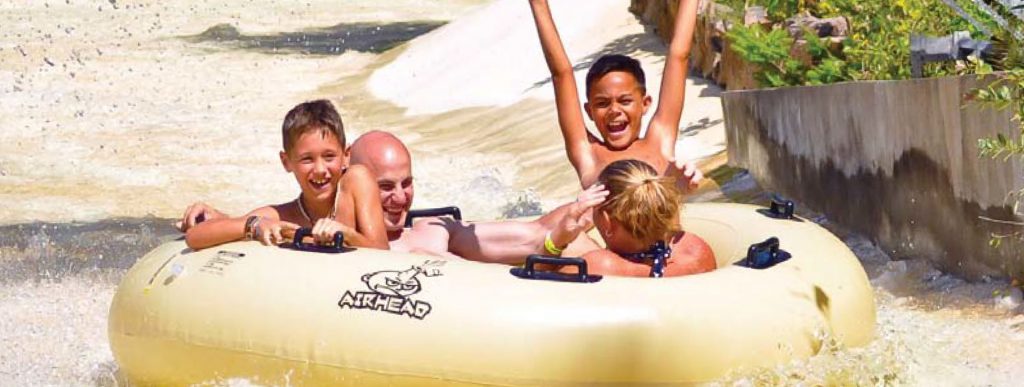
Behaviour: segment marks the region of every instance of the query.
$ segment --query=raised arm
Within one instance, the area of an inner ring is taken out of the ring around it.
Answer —
[[[685,83],[688,71],[688,60],[693,43],[697,11],[699,0],[682,0],[676,16],[674,30],[665,64],[658,106],[648,129],[647,138],[657,142],[664,156],[669,157],[674,156],[674,148],[678,133],[678,128],[684,103]]]
[[[529,0],[546,62],[551,73],[555,96],[560,128],[564,139],[568,158],[577,172],[578,176],[588,175],[595,167],[594,156],[591,152],[578,92],[572,65],[564,49],[549,9],[547,0]]]

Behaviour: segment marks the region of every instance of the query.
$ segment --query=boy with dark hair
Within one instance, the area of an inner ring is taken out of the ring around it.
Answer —
[[[703,176],[692,164],[676,161],[674,151],[684,99],[688,57],[692,46],[698,0],[680,0],[674,31],[664,69],[659,103],[644,138],[640,138],[640,123],[653,101],[646,92],[645,77],[638,61],[625,55],[609,55],[601,57],[589,69],[586,79],[587,101],[581,110],[573,67],[563,47],[546,0],[529,0],[547,64],[552,75],[560,126],[564,139],[568,158],[576,170],[583,188],[595,183],[601,170],[613,161],[624,159],[637,159],[649,163],[664,175],[676,175],[686,188],[694,188]],[[587,131],[581,111],[585,111],[594,124],[603,138],[599,139]]]
[[[614,71],[621,71],[633,75],[642,95],[646,96],[647,91],[646,84],[646,76],[639,61],[626,55],[616,54],[610,54],[602,56],[592,64],[587,74],[586,79],[585,91],[587,96],[590,96],[592,86],[595,81],[607,74]]]
[[[242,239],[258,240],[267,245],[285,243],[299,227],[310,227],[317,242],[330,242],[336,232],[343,232],[345,244],[356,247],[388,248],[376,179],[365,167],[357,165],[349,167],[342,120],[333,105],[325,99],[299,104],[286,114],[282,127],[283,149],[279,154],[283,168],[295,176],[301,190],[300,197],[287,203],[261,207],[239,218],[217,217],[189,227],[186,233],[186,242],[190,248],[199,249]]]

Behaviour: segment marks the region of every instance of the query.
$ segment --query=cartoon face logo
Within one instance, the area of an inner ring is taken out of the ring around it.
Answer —
[[[414,266],[408,270],[402,271],[382,271],[363,275],[362,280],[367,286],[371,290],[378,293],[392,296],[407,297],[417,293],[421,290],[421,283],[416,277],[422,273],[422,269]]]
[[[363,275],[361,279],[371,291],[384,295],[395,296],[405,298],[421,291],[421,284],[418,277],[433,277],[441,275],[438,267],[443,266],[444,261],[427,261],[423,265],[413,266],[409,270],[399,271],[393,270],[376,272]]]
[[[404,315],[421,320],[427,316],[432,310],[432,305],[428,302],[408,298],[422,290],[419,277],[433,277],[442,275],[440,269],[445,261],[426,261],[423,265],[415,266],[403,271],[393,270],[380,271],[363,275],[360,280],[372,291],[346,291],[338,302],[338,306],[342,309],[362,309],[379,311],[399,315]]]

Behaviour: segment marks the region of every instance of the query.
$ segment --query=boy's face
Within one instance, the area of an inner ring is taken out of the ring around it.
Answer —
[[[595,80],[591,87],[585,109],[590,119],[594,122],[608,147],[614,150],[623,150],[639,138],[642,119],[651,103],[651,98],[643,93],[635,77],[631,73],[620,71],[612,71]]]
[[[291,150],[280,152],[281,161],[286,171],[293,173],[303,193],[307,198],[328,202],[333,200],[337,185],[341,175],[341,171],[348,161],[343,147],[336,135],[328,131],[312,130],[301,135],[295,142]]]

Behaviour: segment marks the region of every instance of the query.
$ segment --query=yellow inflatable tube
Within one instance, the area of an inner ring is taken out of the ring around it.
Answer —
[[[243,242],[197,251],[189,250],[182,241],[164,244],[145,256],[127,273],[114,298],[109,319],[110,345],[124,375],[138,385],[180,385],[243,378],[263,384],[346,385],[594,385],[688,384],[716,379],[737,368],[767,366],[815,354],[828,334],[850,347],[870,342],[875,326],[873,295],[862,267],[847,247],[827,231],[804,219],[770,219],[760,207],[734,204],[690,204],[685,207],[684,228],[703,237],[713,247],[721,269],[701,275],[660,279],[608,277],[588,284],[519,279],[511,274],[508,266],[441,260],[428,256],[361,249],[336,254],[303,252]],[[791,258],[768,269],[758,270],[732,264],[745,256],[750,245],[775,236]]]

